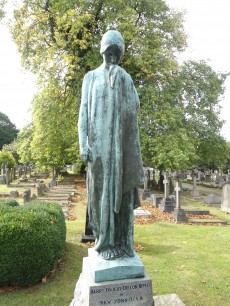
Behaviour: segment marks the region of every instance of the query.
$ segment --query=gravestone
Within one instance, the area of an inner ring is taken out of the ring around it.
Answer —
[[[206,204],[211,204],[209,205],[215,204],[213,205],[217,204],[220,204],[221,202],[221,201],[220,197],[213,194],[209,194],[208,197],[207,195],[204,201]]]
[[[151,193],[149,189],[150,181],[150,174],[148,168],[143,168],[144,172],[144,190],[139,190],[139,194],[140,194],[142,200],[145,200],[151,196]]]
[[[159,205],[161,201],[164,197],[164,194],[151,194],[150,199],[150,204],[151,204],[157,208],[158,208]]]
[[[6,184],[6,179],[5,175],[1,175],[0,178],[0,184]]]
[[[52,179],[49,183],[49,187],[54,187],[58,185],[56,179]]]
[[[173,212],[172,213],[173,216],[176,220],[176,222],[187,222],[188,220],[185,213],[183,209],[181,209],[180,197],[180,193],[181,189],[179,185],[179,184],[178,180],[176,183],[175,190],[174,188],[176,195],[176,207],[175,207]]]
[[[147,210],[140,207],[138,207],[138,208],[134,210],[134,218],[139,217],[144,217],[148,218],[151,217],[151,212],[150,212]]]
[[[23,194],[23,197],[24,203],[32,201],[31,200],[31,190],[29,189],[27,190],[25,190]]]
[[[5,168],[4,164],[3,163],[1,167],[0,183],[1,184],[6,184]]]
[[[221,209],[223,212],[230,213],[230,182],[226,183],[225,183],[222,190],[221,207]]]
[[[10,190],[9,196],[14,198],[18,198],[19,196],[19,192],[16,190],[12,190],[11,192]]]
[[[91,228],[89,225],[89,221],[88,206],[86,209],[86,216],[85,227],[85,231],[82,235],[81,242],[83,243],[94,242],[95,240],[92,229]]]
[[[164,198],[163,198],[158,206],[158,209],[163,212],[172,212],[174,209],[174,203],[172,198],[170,197],[169,196],[169,189],[168,184],[169,186],[169,180],[167,178],[167,174],[165,174],[165,179],[163,180],[164,186]]]
[[[196,174],[193,174],[193,187],[191,191],[191,196],[194,197],[199,197],[199,191],[197,187],[196,176]]]

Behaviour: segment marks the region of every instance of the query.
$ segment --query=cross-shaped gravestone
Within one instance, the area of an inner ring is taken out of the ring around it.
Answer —
[[[176,191],[176,208],[179,209],[180,209],[180,195],[181,187],[180,189],[179,184],[177,180],[175,188],[174,189],[175,193]]]
[[[169,182],[166,175],[165,174],[165,179],[163,180],[164,188],[164,197],[167,198],[168,194],[168,186],[167,186]]]
[[[148,187],[149,183],[149,177],[148,168],[144,168],[144,190],[148,190],[148,189],[149,185]]]

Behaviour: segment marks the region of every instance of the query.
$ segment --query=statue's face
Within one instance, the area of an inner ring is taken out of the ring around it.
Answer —
[[[108,66],[118,64],[118,63],[120,59],[120,51],[118,47],[114,45],[110,47],[103,53],[103,59],[107,67]]]

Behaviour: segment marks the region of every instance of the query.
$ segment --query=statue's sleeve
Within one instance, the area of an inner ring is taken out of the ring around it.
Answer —
[[[90,80],[90,73],[86,74],[83,80],[82,89],[81,103],[80,107],[78,125],[79,144],[80,154],[81,156],[86,155],[87,155],[88,147],[87,143],[88,131],[88,99],[89,93],[88,95]]]

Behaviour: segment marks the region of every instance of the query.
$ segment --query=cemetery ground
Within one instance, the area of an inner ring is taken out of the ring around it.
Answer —
[[[136,218],[134,227],[135,249],[143,261],[147,273],[152,280],[153,286],[153,295],[176,293],[187,306],[215,306],[220,305],[225,306],[229,305],[230,297],[230,285],[229,280],[230,274],[229,265],[230,243],[230,215],[225,214],[215,207],[208,207],[210,213],[220,219],[228,221],[228,225],[214,224],[217,226],[198,224],[176,224],[169,213],[161,212],[144,201],[141,206],[153,212],[150,218],[144,217]],[[84,182],[78,182],[76,186],[76,193],[73,199],[71,211],[67,222],[67,239],[63,256],[57,268],[44,278],[42,282],[30,287],[20,288],[14,287],[0,288],[0,306],[6,306],[62,306],[69,305],[73,297],[76,282],[82,270],[82,258],[87,255],[87,249],[92,245],[79,242],[85,227],[86,199],[86,191]],[[207,210],[200,199],[191,199],[188,193],[182,192],[182,202]],[[0,192],[8,192],[7,187],[0,186]]]

